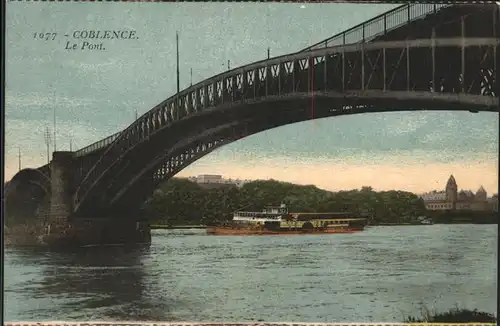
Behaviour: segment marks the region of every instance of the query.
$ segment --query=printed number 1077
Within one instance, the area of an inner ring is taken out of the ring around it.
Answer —
[[[57,33],[34,33],[33,35],[35,39],[40,39],[48,41],[49,40],[55,40]]]

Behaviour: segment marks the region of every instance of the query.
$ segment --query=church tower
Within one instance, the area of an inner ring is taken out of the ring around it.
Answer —
[[[487,200],[487,193],[483,186],[481,186],[476,193],[475,198],[478,202],[479,201],[483,202]]]
[[[456,209],[457,195],[457,184],[453,175],[450,175],[450,176],[447,182],[445,190],[446,194],[446,198],[447,202],[451,202],[452,204],[452,209],[454,210]]]

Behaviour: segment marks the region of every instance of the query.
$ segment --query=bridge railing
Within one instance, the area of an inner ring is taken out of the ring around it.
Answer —
[[[259,85],[267,82],[260,80],[260,76],[269,76],[272,67],[283,66],[288,63],[299,66],[301,62],[314,62],[314,57],[327,56],[336,53],[359,51],[364,48],[368,50],[373,49],[380,49],[387,46],[398,47],[431,46],[431,39],[411,41],[403,40],[398,42],[388,41],[382,41],[365,45],[357,43],[320,48],[309,52],[303,52],[266,59],[243,66],[235,68],[199,82],[171,96],[145,113],[119,134],[85,176],[75,194],[75,205],[76,209],[93,186],[99,182],[105,172],[109,169],[125,155],[130,148],[147,139],[155,132],[164,126],[184,118],[193,110],[197,111],[224,103],[224,94],[228,94],[227,85],[238,78],[249,79],[249,73],[253,74],[254,79],[251,83],[253,90],[253,96],[262,96],[255,87],[264,88]],[[457,46],[459,41],[455,38],[439,39],[440,46]],[[496,40],[486,39],[473,39],[468,44],[489,44],[489,46],[496,44]],[[231,87],[231,94],[226,102],[231,101],[237,90]],[[189,106],[196,97],[197,109]],[[295,78],[293,73],[279,70],[283,73]],[[293,91],[298,92],[295,86],[293,86]]]
[[[38,169],[41,173],[46,175],[49,176],[50,174],[50,164],[46,164],[38,168]]]
[[[420,4],[410,4],[402,5],[342,32],[304,49],[298,52],[311,51],[317,49],[340,45],[368,42],[391,31],[429,14],[434,13],[445,7],[453,6],[450,4]]]
[[[395,8],[387,12],[362,23],[302,50],[300,52],[313,50],[325,47],[358,43],[361,42],[368,42],[388,32],[429,14],[435,12],[444,7],[452,6],[450,4],[407,4]],[[119,132],[85,147],[75,152],[76,157],[83,156],[107,146],[117,139],[121,132]]]
[[[94,151],[98,150],[107,146],[113,142],[115,140],[116,140],[122,131],[120,131],[99,141],[85,147],[75,152],[75,157],[78,157],[86,155]]]
[[[147,139],[154,133],[166,125],[177,121],[194,112],[232,101],[233,97],[238,98],[242,97],[240,88],[247,90],[253,89],[250,99],[265,91],[265,96],[272,95],[267,93],[267,79],[272,78],[272,72],[275,67],[279,68],[279,74],[283,73],[285,77],[291,79],[287,87],[292,86],[293,92],[299,92],[299,84],[295,85],[295,79],[306,78],[302,75],[294,74],[291,70],[287,72],[285,67],[290,64],[294,71],[305,70],[308,62],[314,65],[316,57],[324,57],[336,54],[359,51],[363,49],[381,49],[389,46],[393,48],[431,46],[431,39],[412,41],[402,40],[398,42],[386,41],[365,44],[359,43],[331,46],[324,48],[320,47],[309,52],[302,52],[265,59],[246,65],[234,68],[202,81],[175,94],[163,101],[141,116],[119,134],[85,175],[75,193],[74,200],[75,209],[79,208],[80,203],[84,200],[93,187],[103,180],[105,174],[127,154],[130,148]],[[440,46],[457,46],[458,42],[456,38],[440,40]],[[497,44],[490,40],[470,40],[469,44]],[[300,89],[305,89],[307,82],[301,83]],[[238,79],[242,80],[238,87]],[[190,106],[195,102],[195,107]],[[246,100],[242,98],[236,101]],[[285,94],[278,91],[280,95]],[[387,27],[387,17],[385,21]]]

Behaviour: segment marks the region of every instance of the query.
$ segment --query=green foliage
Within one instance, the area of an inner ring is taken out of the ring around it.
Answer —
[[[476,309],[472,310],[455,308],[446,312],[440,313],[431,313],[428,309],[424,309],[422,313],[422,317],[418,318],[414,317],[409,317],[405,319],[405,322],[410,323],[423,323],[421,322],[437,323],[496,323],[496,317],[492,314],[484,312],[480,312]]]
[[[277,205],[283,202],[294,212],[334,212],[347,211],[357,214],[365,214],[371,218],[373,223],[387,223],[412,222],[419,216],[425,214],[425,207],[423,201],[417,196],[409,192],[399,191],[390,191],[376,192],[370,187],[364,187],[360,190],[341,191],[335,193],[320,189],[312,185],[300,185],[272,180],[251,182],[244,185],[240,188],[230,185],[221,186],[209,189],[204,188],[197,184],[186,179],[175,178],[164,183],[154,195],[143,205],[143,212],[154,224],[173,225],[192,225],[199,224],[212,225],[222,223],[232,219],[232,213],[237,210],[261,211],[266,205]]]

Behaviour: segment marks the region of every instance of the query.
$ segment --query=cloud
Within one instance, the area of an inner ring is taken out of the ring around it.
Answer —
[[[10,91],[5,93],[5,100],[6,112],[17,107],[51,107],[55,105],[74,108],[89,105],[95,102],[92,98],[72,97],[67,97],[56,94],[31,92],[30,93],[12,92]]]
[[[428,115],[422,114],[416,114],[414,115],[402,115],[398,120],[394,121],[389,119],[384,119],[389,121],[387,128],[387,134],[392,136],[396,136],[414,133],[422,127],[426,126],[428,122]]]
[[[35,168],[47,163],[47,148],[45,136],[47,126],[49,126],[50,146],[50,156],[53,149],[53,132],[52,125],[47,123],[46,121],[36,120],[10,119],[5,129],[5,166],[7,179],[17,172],[18,166],[18,151],[21,150],[22,166],[27,167]],[[70,122],[62,121],[58,123],[56,132],[56,144],[58,150],[70,150],[70,141],[73,150],[80,149],[109,135],[107,131],[94,128],[90,122],[77,124]]]
[[[116,65],[123,65],[118,59],[113,58],[109,58],[109,59],[103,62],[86,62],[71,60],[66,62],[65,65],[80,70],[80,72],[85,74],[91,72],[97,72],[102,73],[103,70],[116,69]]]

